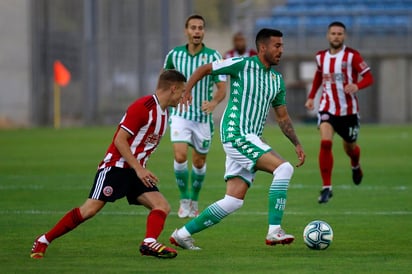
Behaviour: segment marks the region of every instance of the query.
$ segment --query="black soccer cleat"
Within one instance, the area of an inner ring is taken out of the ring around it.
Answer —
[[[359,185],[361,182],[363,177],[363,173],[361,167],[359,166],[355,168],[352,168],[352,178],[355,185]]]
[[[329,188],[325,188],[320,191],[320,195],[318,199],[318,201],[320,204],[325,203],[327,203],[329,200],[333,195],[332,190]]]
[[[139,249],[142,255],[158,257],[159,258],[175,258],[177,255],[177,251],[174,249],[166,246],[162,244],[155,241],[155,242],[148,243],[142,242],[142,243]]]

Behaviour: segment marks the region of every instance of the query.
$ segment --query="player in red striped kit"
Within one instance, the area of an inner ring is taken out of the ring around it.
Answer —
[[[97,214],[108,202],[113,202],[126,196],[130,205],[142,205],[151,210],[147,218],[145,238],[140,246],[140,254],[164,258],[173,258],[177,256],[176,250],[157,242],[157,238],[162,232],[166,218],[170,210],[170,205],[156,186],[158,179],[146,166],[147,161],[158,145],[167,128],[168,118],[168,107],[174,107],[178,105],[184,91],[186,79],[181,73],[174,70],[166,70],[159,77],[158,83],[155,94],[142,97],[130,105],[120,123],[104,159],[99,165],[93,186],[90,192],[89,197],[82,206],[72,209],[48,232],[40,236],[35,241],[31,253],[31,258],[38,259],[43,258],[48,246],[52,241],[74,229],[81,223]]]
[[[319,109],[319,126],[321,138],[319,157],[319,164],[323,185],[318,201],[320,203],[327,203],[332,196],[332,188],[331,177],[333,165],[332,144],[335,131],[343,140],[344,150],[351,160],[353,182],[357,185],[361,183],[363,174],[360,164],[360,148],[356,141],[359,133],[359,109],[358,100],[356,95],[358,91],[367,87],[373,83],[373,77],[368,66],[364,61],[359,52],[351,48],[347,47],[344,43],[346,27],[342,22],[332,22],[328,27],[327,38],[329,42],[329,49],[320,51],[316,55],[317,70],[313,82],[312,87],[305,105],[310,110],[314,110],[314,99],[320,86],[322,86],[322,92]],[[359,82],[358,78],[359,76],[363,77]]]
[[[236,57],[248,57],[257,55],[257,51],[251,48],[247,48],[247,44],[245,35],[241,32],[238,32],[234,34],[233,39],[233,49],[232,49],[228,51],[224,54],[224,59],[226,59]]]

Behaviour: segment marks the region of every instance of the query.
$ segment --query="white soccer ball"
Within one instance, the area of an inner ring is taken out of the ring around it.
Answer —
[[[303,236],[305,244],[311,249],[318,250],[323,250],[329,247],[333,239],[333,231],[331,227],[327,222],[316,220],[309,223],[305,228],[303,232]]]

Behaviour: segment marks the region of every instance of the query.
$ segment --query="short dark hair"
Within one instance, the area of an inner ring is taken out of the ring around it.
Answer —
[[[157,89],[167,89],[172,85],[179,82],[186,82],[187,80],[185,76],[181,73],[179,71],[172,69],[168,69],[170,70],[165,70],[160,74],[157,86]]]
[[[190,20],[194,19],[198,19],[203,21],[204,27],[205,25],[205,20],[201,15],[197,14],[192,14],[194,15],[190,15],[186,20],[185,24],[185,28],[188,28],[189,22]]]
[[[338,26],[336,27],[341,27],[345,30],[346,30],[346,26],[344,25],[345,24],[339,21],[335,21],[331,23],[328,25],[328,31],[331,27]]]
[[[283,37],[283,33],[280,31],[276,29],[263,28],[257,33],[255,42],[257,50],[258,48],[259,50],[259,44],[264,43],[266,43],[270,37]]]

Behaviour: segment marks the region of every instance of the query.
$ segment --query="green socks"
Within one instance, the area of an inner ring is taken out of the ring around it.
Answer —
[[[229,213],[224,210],[215,202],[204,210],[197,218],[193,219],[185,225],[185,227],[191,235],[192,234],[202,231],[208,227],[209,227],[218,223],[225,217],[229,214]]]
[[[269,225],[280,225],[282,220],[285,207],[287,198],[287,190],[289,181],[284,180],[280,181],[274,180],[270,188],[269,193],[269,212],[268,217]]]
[[[189,199],[188,186],[188,177],[189,177],[187,165],[187,161],[183,163],[177,163],[175,160],[174,165],[174,170],[176,181],[177,184],[180,192],[180,199]]]
[[[192,165],[191,181],[192,185],[191,196],[191,200],[194,201],[198,201],[199,193],[202,187],[203,182],[205,177],[206,167],[206,165],[203,166],[203,167],[199,169],[193,166]]]

